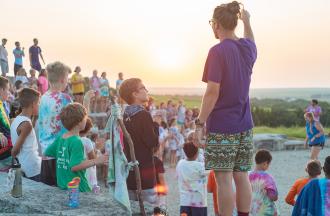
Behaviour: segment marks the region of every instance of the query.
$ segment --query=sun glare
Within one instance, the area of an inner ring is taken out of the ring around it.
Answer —
[[[158,47],[154,48],[152,55],[153,62],[155,66],[160,67],[163,69],[167,68],[170,69],[176,68],[182,65],[183,58],[183,54],[181,49],[179,48],[181,47],[170,45],[172,46],[168,46]]]

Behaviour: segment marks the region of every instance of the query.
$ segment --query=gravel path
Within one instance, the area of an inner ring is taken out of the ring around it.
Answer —
[[[286,216],[291,215],[292,206],[287,205],[284,200],[287,193],[293,183],[296,179],[305,175],[304,169],[307,162],[309,158],[309,152],[305,150],[300,150],[298,151],[284,151],[272,152],[273,158],[272,163],[270,167],[269,173],[273,175],[275,179],[279,192],[279,201],[277,201],[281,215]],[[179,195],[176,177],[175,176],[175,168],[166,168],[166,180],[169,187],[169,193],[167,199],[168,208],[170,215],[179,215]],[[213,208],[213,204],[212,195],[208,193],[208,215],[214,215]],[[325,157],[330,155],[330,148],[326,148],[322,150],[319,157],[322,164],[323,164]]]

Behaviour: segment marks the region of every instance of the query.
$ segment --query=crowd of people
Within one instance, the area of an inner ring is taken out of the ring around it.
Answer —
[[[30,63],[29,78],[23,66],[24,48],[20,48],[19,42],[15,43],[14,81],[10,81],[6,76],[9,70],[6,46],[7,39],[3,39],[0,54],[2,75],[0,80],[0,162],[2,171],[7,171],[13,158],[18,158],[26,178],[68,190],[68,183],[75,177],[81,177],[79,188],[81,192],[89,192],[98,187],[98,172],[95,166],[108,167],[109,154],[102,143],[98,141],[99,132],[93,129],[93,121],[88,114],[108,111],[113,97],[117,97],[124,110],[123,117],[124,124],[132,139],[141,177],[142,199],[155,207],[155,215],[166,214],[166,196],[169,191],[164,175],[166,165],[176,169],[180,198],[180,216],[208,216],[207,192],[213,193],[215,216],[279,215],[275,202],[279,199],[275,179],[267,172],[272,160],[272,155],[268,150],[260,149],[254,155],[255,169],[251,172],[253,161],[253,124],[249,102],[249,92],[252,70],[257,54],[255,42],[249,20],[250,15],[237,1],[216,7],[210,24],[216,37],[221,42],[210,49],[204,69],[203,80],[208,85],[200,109],[186,109],[183,99],[176,104],[171,100],[157,104],[148,95],[148,91],[140,78],[130,78],[125,80],[120,72],[113,92],[104,71],[99,78],[97,69],[92,72],[92,77],[86,80],[81,74],[82,68],[76,66],[70,79],[71,68],[60,62],[49,63],[45,68],[40,67],[39,56],[44,62],[37,38],[29,50]],[[306,122],[307,142],[312,148],[311,158],[306,167],[307,177],[296,181],[285,199],[287,203],[294,206],[293,216],[303,215],[305,211],[312,215],[329,215],[329,201],[330,155],[326,158],[323,167],[325,178],[317,178],[321,173],[321,163],[316,160],[320,149],[324,144],[324,133],[318,118],[317,111],[314,106],[305,113]],[[131,169],[127,178],[128,195],[133,201],[138,198],[136,193],[137,187],[135,172]],[[234,32],[239,18],[244,23],[244,38],[237,38]],[[128,139],[122,139],[122,149],[128,161],[132,160]]]

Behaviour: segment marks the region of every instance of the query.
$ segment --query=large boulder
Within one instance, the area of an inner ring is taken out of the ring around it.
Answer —
[[[111,197],[106,190],[102,189],[101,193],[97,195],[93,193],[80,193],[80,206],[75,209],[68,207],[68,192],[55,187],[51,187],[42,183],[35,182],[28,179],[24,178],[22,183],[23,187],[23,197],[19,198],[13,198],[10,193],[6,185],[7,173],[0,172],[0,215],[50,215],[73,216],[79,215],[94,216],[111,215],[122,216],[129,215],[127,211]],[[131,202],[133,215],[139,215],[139,206],[137,202]],[[149,215],[151,215],[152,209],[147,204],[146,209]]]
[[[254,146],[256,150],[261,149],[266,149],[272,151],[284,150],[284,143],[287,139],[288,138],[284,135],[278,134],[256,134],[253,136],[253,140]]]

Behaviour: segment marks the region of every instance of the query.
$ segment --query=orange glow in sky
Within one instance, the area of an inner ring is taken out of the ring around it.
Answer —
[[[8,38],[7,49],[9,53],[10,69],[14,68],[12,51],[15,41],[20,41],[26,50],[31,46],[33,37],[38,38],[47,64],[58,59],[74,68],[77,64],[81,66],[84,75],[89,76],[95,67],[100,72],[107,71],[110,82],[113,86],[118,72],[124,72],[125,78],[132,77],[139,77],[143,79],[145,84],[152,87],[204,87],[205,85],[200,81],[205,61],[209,48],[219,42],[215,38],[208,22],[212,15],[214,7],[227,1],[203,0],[120,0],[69,0],[58,0],[54,1],[36,0],[23,1],[13,0],[1,2],[0,38]],[[255,36],[258,49],[258,56],[252,79],[252,87],[256,88],[269,87],[329,87],[330,79],[330,30],[329,26],[330,20],[330,0],[309,1],[305,0],[243,0],[245,7],[251,14],[251,21]],[[24,59],[24,68],[29,69],[28,57]],[[242,36],[242,28],[241,23],[237,29],[238,36]]]

